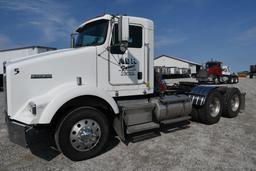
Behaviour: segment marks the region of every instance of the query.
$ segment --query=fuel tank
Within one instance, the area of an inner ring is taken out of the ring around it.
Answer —
[[[172,119],[184,116],[188,116],[191,113],[192,109],[192,103],[190,99],[187,95],[170,95],[172,96],[167,96],[159,98],[155,98],[151,99],[151,103],[155,104],[155,108],[153,112],[154,116],[157,121],[160,121]]]

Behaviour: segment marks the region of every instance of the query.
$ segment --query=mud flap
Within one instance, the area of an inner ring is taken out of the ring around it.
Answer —
[[[122,141],[126,141],[124,130],[124,111],[118,116],[116,116],[113,122],[113,127],[117,134],[120,138]]]
[[[241,105],[240,109],[243,110],[245,109],[245,97],[246,93],[241,93]]]

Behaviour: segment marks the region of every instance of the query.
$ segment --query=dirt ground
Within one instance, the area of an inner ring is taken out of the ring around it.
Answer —
[[[255,110],[256,106],[256,79],[250,79],[246,78],[239,81],[238,87],[242,90],[246,92],[246,109],[237,117],[232,119],[222,118],[218,124],[209,126],[193,122],[186,128],[178,130],[171,130],[161,134],[161,136],[135,143],[130,143],[126,145],[117,139],[115,139],[109,143],[109,148],[102,154],[94,158],[85,161],[77,162],[73,162],[66,158],[61,154],[44,149],[40,151],[33,151],[34,154],[28,149],[23,148],[10,142],[7,137],[7,132],[3,112],[0,116],[0,171],[11,170],[29,170],[33,171],[40,170],[127,170],[194,170],[256,170],[256,114]],[[0,95],[0,109],[2,112],[3,104],[3,92]]]

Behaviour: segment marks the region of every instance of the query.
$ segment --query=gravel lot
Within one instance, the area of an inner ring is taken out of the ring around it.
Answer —
[[[99,156],[85,161],[77,162],[73,162],[66,158],[62,154],[48,153],[44,150],[40,152],[44,158],[40,157],[31,153],[29,149],[25,149],[10,142],[7,137],[7,132],[4,120],[4,115],[0,114],[0,170],[82,170],[173,170],[256,170],[256,114],[255,110],[256,100],[256,79],[246,79],[240,79],[240,83],[236,85],[242,90],[246,92],[246,110],[239,114],[237,118],[230,119],[226,118],[222,118],[218,124],[209,126],[192,122],[188,127],[181,130],[167,132],[155,138],[135,143],[125,144],[116,139],[110,142],[108,150]],[[3,95],[1,92],[0,97],[0,111],[3,107]],[[51,158],[50,156],[56,156]]]

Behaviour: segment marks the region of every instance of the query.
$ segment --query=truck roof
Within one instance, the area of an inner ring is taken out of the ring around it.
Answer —
[[[222,64],[222,62],[216,61],[210,61],[206,62],[206,64]]]
[[[115,15],[105,14],[104,15],[98,16],[91,19],[87,20],[79,26],[76,30],[77,31],[83,27],[87,24],[94,21],[102,19],[108,20],[112,20],[110,19],[115,16]],[[149,19],[140,17],[127,16],[130,18],[141,22],[141,23],[145,23],[147,26],[147,28],[152,29],[153,29],[153,21]],[[118,17],[119,16],[121,15],[116,15]]]

